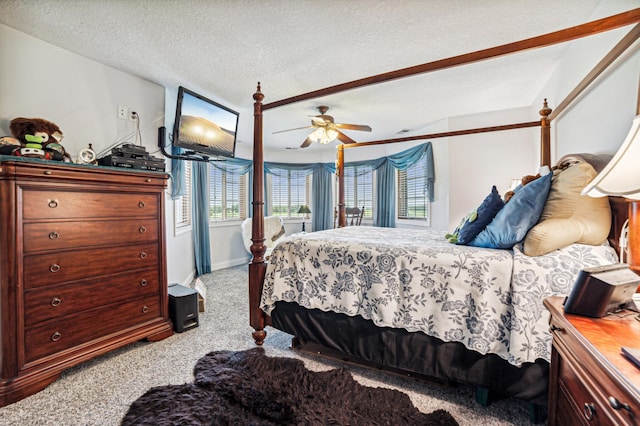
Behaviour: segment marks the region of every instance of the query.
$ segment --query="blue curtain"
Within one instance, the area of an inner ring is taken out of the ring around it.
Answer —
[[[312,185],[312,195],[311,206],[313,214],[312,219],[312,230],[317,231],[333,228],[333,196],[332,173],[323,167],[319,167],[313,172]]]
[[[395,227],[396,188],[394,168],[400,170],[406,170],[426,155],[427,166],[426,189],[430,201],[434,201],[434,171],[432,147],[431,143],[428,142],[408,149],[399,153],[376,159],[345,163],[345,167],[358,166],[365,172],[372,170],[376,170],[376,188],[379,195],[376,199],[375,209],[374,226],[385,227]]]
[[[313,174],[313,178],[310,209],[312,212],[312,227],[313,231],[328,229],[333,228],[333,204],[331,178],[331,174],[335,173],[335,163],[294,163],[264,162],[265,174],[265,183],[267,174],[277,175],[284,170],[297,170],[304,171],[306,175]],[[269,200],[268,188],[265,187],[265,200]],[[265,210],[268,203],[265,202]],[[316,176],[318,176],[318,180],[316,183]]]
[[[187,194],[186,181],[184,170],[184,160],[171,159],[171,177],[172,181],[171,192],[171,199],[175,200],[182,196]],[[181,154],[182,150],[181,148],[172,145],[172,155],[177,155]]]
[[[193,223],[193,237],[196,273],[196,277],[211,272],[211,254],[209,232],[209,220],[208,191],[207,180],[208,170],[207,163],[201,162],[193,162],[193,215],[192,219]]]
[[[374,226],[381,227],[395,227],[396,211],[396,202],[395,171],[393,165],[388,161],[386,161],[378,167],[376,174],[376,180],[377,196],[375,201],[374,218]]]

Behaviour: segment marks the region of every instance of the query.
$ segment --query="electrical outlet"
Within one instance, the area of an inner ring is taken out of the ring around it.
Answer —
[[[127,107],[122,106],[118,106],[117,109],[117,116],[119,119],[123,119],[126,120],[129,114],[127,113],[129,112]]]

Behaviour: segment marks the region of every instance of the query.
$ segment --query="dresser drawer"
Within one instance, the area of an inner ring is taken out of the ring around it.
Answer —
[[[23,266],[24,270],[24,289],[54,284],[61,284],[68,281],[92,278],[122,272],[154,267],[159,267],[159,247],[157,243],[150,243],[108,248],[89,249],[77,251],[62,251],[58,253],[24,256]]]
[[[142,218],[133,220],[97,220],[82,222],[36,222],[26,223],[23,228],[24,252],[29,253],[37,251],[47,251],[71,248],[104,245],[113,245],[127,243],[153,242],[158,240],[158,220],[154,218]]]
[[[44,321],[116,302],[159,293],[159,272],[157,268],[144,270],[115,275],[73,284],[41,287],[25,291],[24,301],[25,311],[29,313],[25,318],[25,326],[29,327]]]
[[[25,329],[25,362],[29,363],[41,358],[91,341],[96,339],[160,317],[160,296],[155,296],[133,300],[125,303],[110,305],[75,315],[71,315],[47,322],[34,327]]]
[[[111,217],[125,218],[158,216],[159,194],[144,194],[126,193],[44,190],[25,188],[22,193],[23,203],[23,220],[29,220]]]
[[[559,363],[558,368],[558,384],[560,392],[558,404],[558,414],[562,416],[558,424],[568,425],[573,424],[596,425],[609,425],[612,423],[607,414],[607,409],[600,398],[589,391],[585,384],[589,383],[586,377],[577,373],[564,359],[558,359]]]

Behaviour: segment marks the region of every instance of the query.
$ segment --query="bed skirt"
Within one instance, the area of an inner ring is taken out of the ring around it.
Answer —
[[[272,326],[294,336],[301,345],[311,343],[353,358],[354,362],[363,361],[369,364],[411,374],[418,375],[480,387],[504,396],[516,397],[537,405],[547,406],[549,363],[540,359],[533,363],[525,363],[520,368],[510,364],[505,360],[494,354],[483,355],[465,348],[461,343],[443,341],[420,332],[409,332],[403,329],[376,326],[373,322],[358,316],[353,317],[338,313],[326,312],[317,309],[309,310],[294,303],[278,301],[271,314]]]

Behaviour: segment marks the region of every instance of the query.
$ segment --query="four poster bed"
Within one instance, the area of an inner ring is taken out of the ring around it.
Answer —
[[[264,105],[260,85],[254,96],[254,162],[252,244],[253,259],[249,266],[250,321],[256,343],[261,345],[266,337],[265,326],[269,325],[294,335],[294,345],[338,355],[347,360],[360,361],[418,376],[422,375],[475,386],[483,391],[476,395],[486,399],[487,390],[524,399],[535,404],[546,405],[551,339],[542,298],[567,293],[578,271],[583,267],[613,263],[617,259],[614,249],[627,211],[623,200],[611,199],[611,234],[602,244],[571,244],[540,256],[527,256],[518,244],[508,251],[455,245],[445,240],[441,232],[425,231],[399,232],[393,228],[346,227],[343,183],[344,149],[364,146],[539,126],[541,130],[540,164],[550,166],[550,123],[616,58],[639,38],[640,25],[636,25],[554,111],[543,105],[540,121],[338,146],[337,172],[339,183],[339,223],[341,228],[288,237],[275,247],[267,264],[264,257],[262,115],[263,110],[348,89],[557,43],[639,22],[640,9],[543,36],[352,82]],[[561,164],[590,163],[597,172],[609,159],[586,154],[562,158]]]

